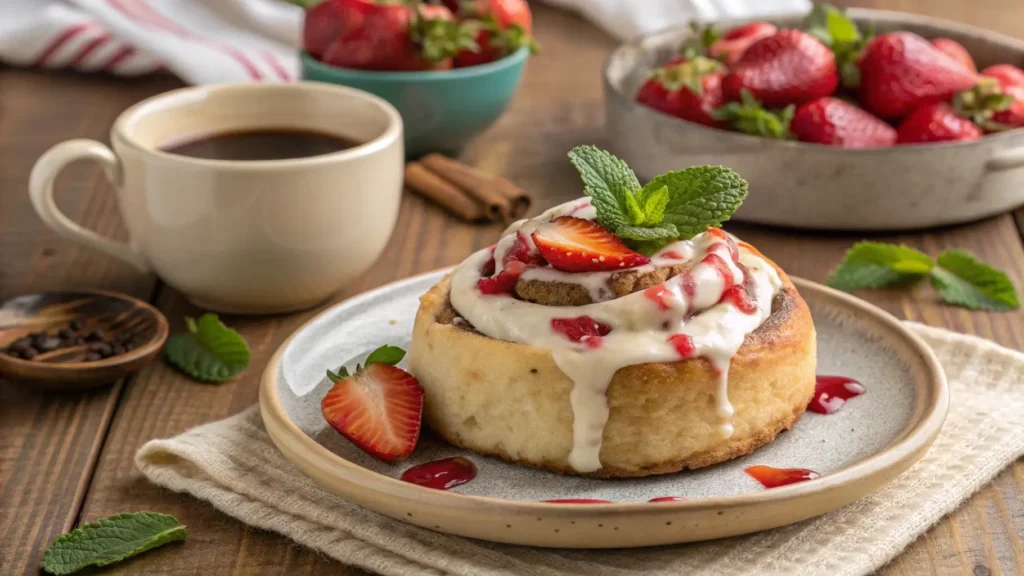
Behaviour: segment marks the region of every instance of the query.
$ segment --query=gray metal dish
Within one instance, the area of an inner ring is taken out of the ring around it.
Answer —
[[[688,28],[674,28],[644,36],[617,48],[606,63],[604,77],[607,127],[611,151],[626,161],[642,179],[691,165],[720,164],[733,168],[750,182],[750,195],[736,215],[737,220],[801,228],[844,230],[880,230],[911,229],[966,222],[1001,213],[1024,204],[1024,129],[991,135],[974,142],[898,146],[893,148],[850,150],[815,144],[772,140],[710,128],[668,116],[638,104],[633,99],[648,70],[668,60],[689,33]],[[946,36],[961,43],[971,52],[980,69],[997,62],[1024,65],[1024,41],[973,27],[938,19],[890,11],[852,9],[848,12],[860,25],[871,23],[879,33],[901,28],[929,37]],[[802,15],[768,19],[781,27],[799,26]],[[743,22],[722,22],[723,28]]]

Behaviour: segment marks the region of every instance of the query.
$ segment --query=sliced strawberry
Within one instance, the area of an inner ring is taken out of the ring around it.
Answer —
[[[585,315],[571,318],[555,318],[551,320],[551,326],[553,330],[565,336],[574,342],[581,343],[593,348],[599,347],[601,342],[600,338],[611,332],[611,327]]]
[[[547,262],[557,270],[572,272],[610,271],[631,268],[649,263],[649,258],[630,249],[616,236],[593,221],[567,216],[562,216],[540,226],[532,236],[534,242]]]
[[[998,81],[1001,86],[1005,88],[1009,86],[1024,86],[1024,71],[1017,67],[1009,64],[999,64],[985,68],[982,72],[983,76],[994,78]]]
[[[773,35],[778,31],[775,26],[767,22],[755,22],[729,30],[708,48],[708,55],[729,65],[736,63],[750,46],[759,40]]]
[[[977,67],[970,54],[960,43],[948,38],[935,38],[930,41],[933,46],[961,63],[966,68],[972,72],[977,72]]]
[[[541,254],[528,240],[522,232],[517,231],[515,241],[503,257],[503,267],[507,267],[511,261],[518,261],[531,266],[543,266],[545,262]]]
[[[477,286],[481,293],[489,295],[508,294],[512,291],[519,277],[527,267],[525,263],[515,260],[511,260],[503,269],[500,273],[493,277],[486,277],[482,278],[478,281]]]
[[[383,460],[393,461],[405,458],[414,450],[418,441],[421,425],[424,391],[416,379],[403,370],[383,363],[373,363],[336,382],[321,402],[321,410],[328,423],[341,434],[368,453]]]

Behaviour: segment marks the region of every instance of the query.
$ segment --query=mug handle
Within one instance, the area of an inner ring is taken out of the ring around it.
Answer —
[[[54,199],[54,182],[58,174],[69,164],[80,159],[91,159],[99,162],[110,182],[115,186],[120,186],[121,164],[114,152],[102,143],[87,139],[75,139],[60,143],[52,147],[39,158],[32,169],[29,182],[29,195],[35,211],[44,223],[62,237],[131,264],[142,273],[148,273],[152,270],[145,257],[126,244],[108,239],[75,223],[61,212]]]

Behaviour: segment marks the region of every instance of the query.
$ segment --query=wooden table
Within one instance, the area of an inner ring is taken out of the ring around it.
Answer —
[[[84,394],[40,394],[0,381],[0,575],[32,573],[49,541],[80,523],[122,512],[153,509],[175,515],[190,528],[188,545],[166,547],[109,570],[109,574],[360,574],[277,535],[248,527],[201,502],[154,487],[133,470],[133,453],[146,440],[172,436],[192,427],[231,415],[257,402],[257,384],[263,364],[286,336],[317,311],[268,318],[229,318],[253,347],[253,364],[238,380],[220,385],[196,384],[157,361],[130,380]],[[120,111],[140,99],[179,86],[178,81],[163,76],[131,81],[4,68],[0,76],[0,299],[47,289],[87,287],[122,291],[154,302],[180,331],[184,315],[197,313],[176,291],[111,259],[78,249],[45,229],[33,212],[25,191],[32,162],[49,146],[72,137],[106,139],[110,124]],[[535,192],[541,208],[580,195],[579,180],[564,154],[575,144],[604,142],[599,68],[615,41],[582,20],[563,11],[536,6],[536,35],[546,50],[530,62],[529,72],[515,102],[497,124],[467,150],[465,159],[506,176]],[[881,571],[885,574],[1024,575],[1024,461],[1020,460]],[[357,283],[335,297],[334,302],[392,280],[455,263],[496,239],[501,227],[464,225],[418,197],[406,196],[393,239],[376,266]],[[1023,211],[959,227],[876,238],[907,243],[932,254],[948,248],[966,248],[1011,275],[1017,286],[1024,287]],[[918,293],[879,291],[862,295],[897,316],[978,335],[1016,349],[1024,349],[1024,312],[998,314],[967,311],[938,304],[929,290]],[[728,228],[746,237],[792,274],[821,281],[858,236],[808,233],[735,224]],[[75,166],[60,178],[57,195],[64,210],[81,224],[116,238],[125,238],[112,190],[94,166]],[[856,4],[930,13],[1024,36],[1024,5],[1018,0],[881,0]]]

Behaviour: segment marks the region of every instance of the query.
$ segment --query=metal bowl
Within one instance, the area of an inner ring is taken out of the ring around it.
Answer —
[[[737,171],[750,183],[750,195],[734,218],[743,221],[800,228],[843,230],[905,230],[966,222],[1002,213],[1024,204],[1024,128],[991,135],[972,142],[907,145],[877,149],[848,149],[800,142],[773,140],[711,128],[672,117],[636,103],[634,97],[649,70],[667,61],[691,32],[686,28],[672,28],[638,38],[615,49],[604,68],[606,119],[610,149],[629,164],[641,179],[692,165],[725,165]],[[899,29],[915,32],[927,38],[945,36],[964,44],[980,68],[1001,62],[1024,66],[1024,41],[974,27],[938,19],[890,11],[851,9],[848,14],[861,25],[872,24],[879,33]],[[767,19],[780,27],[799,27],[802,15]],[[723,28],[747,22],[738,20],[719,23]]]

